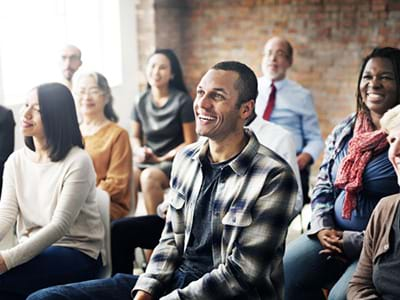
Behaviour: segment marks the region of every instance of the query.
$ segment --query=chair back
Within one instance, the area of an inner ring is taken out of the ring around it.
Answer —
[[[102,251],[103,255],[103,259],[105,258],[105,262],[103,261],[103,268],[100,273],[99,278],[105,278],[110,277],[111,273],[111,247],[110,224],[110,198],[107,192],[99,188],[96,188],[96,200],[98,204],[101,219],[104,226],[105,232],[103,247]]]

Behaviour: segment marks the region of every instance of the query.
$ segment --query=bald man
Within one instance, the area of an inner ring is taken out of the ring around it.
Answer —
[[[78,69],[79,69],[82,64],[81,55],[81,50],[77,47],[73,45],[67,45],[61,50],[61,54],[60,67],[62,72],[63,78],[63,82],[67,87],[72,88],[72,80],[73,76]]]
[[[262,61],[262,71],[264,76],[258,79],[258,89],[259,93],[255,105],[255,110],[257,115],[273,123],[280,125],[292,133],[295,139],[297,159],[301,177],[304,202],[309,202],[308,192],[309,188],[309,182],[310,166],[319,156],[324,146],[320,131],[318,120],[310,91],[306,89],[296,82],[286,79],[287,70],[293,65],[293,48],[287,39],[280,37],[273,37],[266,42]]]

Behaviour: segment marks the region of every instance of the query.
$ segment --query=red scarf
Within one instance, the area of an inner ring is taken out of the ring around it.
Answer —
[[[354,134],[352,138],[349,142],[348,152],[346,156],[342,161],[338,169],[335,185],[336,187],[346,190],[342,214],[342,218],[350,220],[352,211],[357,207],[357,194],[363,187],[362,177],[366,166],[373,156],[383,151],[388,145],[386,138],[387,135],[381,130],[374,130],[371,120],[365,112],[359,112],[355,124]]]

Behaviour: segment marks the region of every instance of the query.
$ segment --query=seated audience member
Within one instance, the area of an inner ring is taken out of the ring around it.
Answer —
[[[328,299],[346,299],[347,285],[356,267],[362,247],[363,234],[373,210],[381,198],[398,192],[396,175],[387,156],[388,143],[385,134],[380,128],[380,118],[389,109],[400,103],[398,92],[400,88],[400,50],[393,48],[376,48],[364,59],[359,76],[357,96],[357,112],[336,126],[327,140],[325,153],[312,198],[312,218],[309,232],[289,244],[283,260],[285,279],[285,299],[325,299],[320,288],[331,287]]]
[[[80,127],[85,143],[85,148],[90,155],[93,161],[96,174],[96,185],[108,193],[111,199],[110,208],[111,220],[119,219],[127,215],[130,210],[130,204],[131,192],[130,185],[132,170],[132,154],[128,132],[116,124],[118,118],[113,109],[113,97],[107,79],[100,73],[95,72],[81,75],[77,82],[77,87],[79,110],[82,117],[82,122]]]
[[[177,151],[185,145],[192,143],[197,139],[194,128],[193,102],[187,92],[179,62],[174,52],[169,49],[158,49],[151,55],[147,63],[146,73],[148,82],[147,89],[134,106],[132,111],[133,129],[134,175],[134,192],[137,200],[138,187],[142,189],[146,209],[148,214],[156,214],[156,207],[163,201],[164,189],[168,188],[168,183],[173,159]]]
[[[323,150],[324,145],[319,126],[318,118],[315,109],[311,92],[296,82],[287,78],[287,72],[291,67],[294,61],[294,50],[290,42],[282,37],[276,36],[271,38],[265,43],[263,56],[261,64],[263,76],[258,79],[259,94],[256,103],[255,110],[258,116],[273,123],[281,126],[293,134],[297,153],[297,161],[301,178],[304,203],[310,203],[309,192],[309,187],[310,167],[317,159]]]
[[[21,126],[25,141],[25,146],[11,155],[5,164],[3,192],[0,203],[0,239],[16,224],[18,244],[13,247],[0,252],[0,299],[25,299],[30,293],[46,287],[96,278],[102,266],[101,250],[104,232],[95,198],[96,192],[94,168],[89,155],[84,150],[73,98],[68,88],[58,83],[42,84],[30,91],[26,103],[21,112]]]
[[[166,224],[160,242],[154,251],[145,273],[138,278],[134,275],[118,274],[111,278],[49,288],[31,295],[27,300],[76,299],[136,299],[281,299],[283,295],[283,279],[282,260],[287,229],[297,195],[297,184],[290,166],[278,155],[260,144],[251,131],[242,127],[253,112],[255,99],[257,95],[257,80],[253,71],[241,63],[229,61],[216,64],[202,78],[198,86],[194,106],[197,133],[208,138],[186,147],[175,156],[171,177],[171,187],[168,195],[169,205]]]
[[[73,45],[66,45],[61,51],[60,63],[60,67],[62,74],[62,83],[66,85],[72,91],[72,84],[74,75],[82,65],[81,54],[81,50],[77,47]]]
[[[132,274],[133,263],[135,258],[134,253],[135,248],[153,249],[158,243],[165,223],[166,205],[165,201],[159,206],[157,211],[158,215],[142,216],[138,217],[126,218],[113,222],[112,227],[112,241],[111,245],[113,274],[120,273]],[[296,216],[302,209],[303,199],[301,191],[301,182],[296,157],[295,145],[291,133],[279,126],[262,119],[253,114],[246,122],[246,126],[252,130],[261,144],[269,148],[274,151],[287,161],[292,168],[295,174],[298,186],[298,193],[294,211],[292,218]]]
[[[365,233],[363,247],[356,270],[349,284],[348,299],[400,299],[400,246],[400,197],[398,193],[382,199],[374,210]],[[399,105],[385,113],[381,120],[381,127],[388,135],[388,141],[390,146],[388,154],[390,160],[396,172],[399,185],[400,185],[400,105]]]
[[[2,185],[3,179],[2,179],[4,164],[7,159],[14,149],[14,131],[15,123],[12,111],[0,105],[0,194],[1,196]]]

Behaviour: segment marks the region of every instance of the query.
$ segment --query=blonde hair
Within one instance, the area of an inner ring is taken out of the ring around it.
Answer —
[[[391,131],[400,126],[400,105],[396,105],[396,106],[388,110],[383,116],[380,120],[381,128],[384,131],[388,134],[390,134],[390,130]]]

